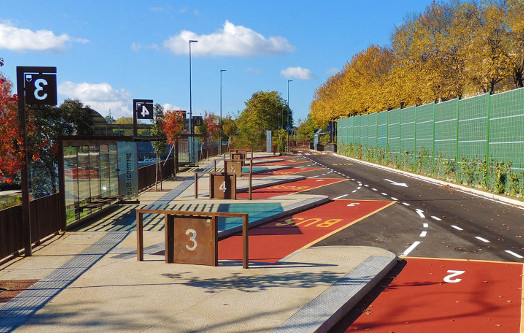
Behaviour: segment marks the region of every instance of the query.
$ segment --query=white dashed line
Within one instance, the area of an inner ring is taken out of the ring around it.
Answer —
[[[435,216],[431,216],[432,219],[439,221],[441,221],[441,219]]]
[[[487,243],[491,242],[490,241],[481,237],[477,236],[475,236],[475,238],[483,242]]]
[[[398,201],[398,199],[394,197],[391,197],[392,200],[397,201]]]
[[[385,196],[387,196],[387,193],[382,193],[384,192],[380,193]]]
[[[400,256],[406,256],[416,248],[421,242],[419,241],[415,241],[412,245],[407,248]]]
[[[427,231],[422,231],[420,235],[420,237],[426,237],[427,233]]]
[[[372,188],[373,191],[377,191],[377,189],[376,188]]]
[[[345,194],[334,198],[334,200],[340,199],[344,197],[348,196],[348,194]]]
[[[362,189],[361,188],[360,185],[357,189],[358,190]]]
[[[363,186],[368,187],[370,186],[366,184]]]
[[[505,252],[514,256],[520,259],[523,259],[524,257],[524,256],[522,256],[514,252],[509,250],[505,250]]]
[[[425,218],[424,211],[420,209],[417,209],[415,210],[418,215],[422,218]]]
[[[352,193],[356,193],[357,191],[358,190],[353,190]]]
[[[401,203],[406,206],[410,206],[410,204],[405,202]]]
[[[423,227],[426,228],[428,228],[428,223],[423,223]]]
[[[463,229],[455,225],[451,225],[451,227],[457,230],[462,231]]]

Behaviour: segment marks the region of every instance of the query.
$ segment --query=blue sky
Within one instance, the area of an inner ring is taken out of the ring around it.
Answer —
[[[169,108],[189,110],[189,73],[188,38],[200,41],[192,44],[192,95],[193,113],[199,115],[208,112],[218,114],[220,107],[220,70],[225,69],[223,76],[223,115],[235,115],[244,108],[244,103],[255,91],[278,91],[285,100],[289,78],[290,105],[296,120],[307,117],[314,92],[330,75],[339,70],[355,54],[373,44],[387,46],[391,34],[407,15],[422,12],[431,0],[321,1],[296,0],[280,1],[182,1],[94,0],[88,1],[44,0],[0,0],[0,57],[6,61],[1,70],[14,84],[16,66],[57,66],[59,102],[67,98],[78,98],[105,116],[110,109],[113,117],[131,116],[132,98],[151,99]]]

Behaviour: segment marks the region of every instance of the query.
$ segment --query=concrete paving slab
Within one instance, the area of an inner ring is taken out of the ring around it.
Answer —
[[[362,282],[362,277],[348,278],[349,273],[371,258],[382,258],[391,263],[395,261],[395,256],[387,251],[375,248],[359,247],[316,247],[299,251],[287,257],[277,264],[259,264],[248,270],[242,270],[240,262],[221,262],[219,267],[190,265],[164,264],[162,256],[148,256],[144,262],[138,262],[134,259],[121,259],[109,253],[30,318],[17,332],[98,332],[105,331],[128,332],[140,331],[149,332],[252,332],[256,331],[267,332],[289,328],[290,319],[300,315],[301,310],[309,305],[315,307],[315,300],[329,292],[331,288],[336,288],[339,300],[347,301],[348,295],[342,293],[338,285],[354,287]],[[302,317],[299,326],[293,326],[293,332],[305,332],[315,325],[318,316]],[[367,277],[379,275],[380,269],[367,269],[360,274]],[[322,314],[329,313],[327,309],[322,309]]]

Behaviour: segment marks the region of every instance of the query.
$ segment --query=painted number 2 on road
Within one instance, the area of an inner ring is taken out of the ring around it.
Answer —
[[[462,281],[462,279],[456,277],[465,273],[465,271],[453,270],[448,270],[447,273],[451,273],[450,274],[444,277],[443,281],[449,283],[457,283]]]

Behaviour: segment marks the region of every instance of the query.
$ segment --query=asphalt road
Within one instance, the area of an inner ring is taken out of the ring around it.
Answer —
[[[327,195],[334,199],[373,200],[395,201],[395,204],[316,244],[316,246],[329,245],[365,245],[381,247],[401,256],[524,262],[524,209],[460,191],[447,186],[443,186],[392,172],[355,161],[351,161],[329,154],[304,154],[305,163],[296,164],[296,167],[310,166],[318,169],[302,173],[308,177],[321,178],[338,178],[347,180],[306,192]]]

